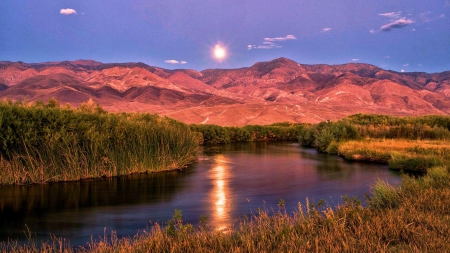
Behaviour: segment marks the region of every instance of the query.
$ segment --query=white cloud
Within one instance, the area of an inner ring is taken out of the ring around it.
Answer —
[[[296,40],[296,37],[293,35],[288,35],[284,37],[265,38],[264,37],[264,41],[272,41],[270,42],[277,41],[281,41],[292,40]]]
[[[327,32],[333,29],[331,28],[325,28],[321,31],[326,32]]]
[[[357,58],[353,58],[352,61],[359,61],[359,59]]]
[[[67,9],[62,9],[60,10],[60,14],[65,15],[70,15],[77,14],[76,10],[69,8],[65,8]]]
[[[397,28],[401,28],[411,24],[415,22],[414,21],[410,19],[402,18],[397,20],[396,20],[388,24],[384,25],[380,28],[383,31],[390,31]]]
[[[181,61],[175,60],[171,59],[173,60],[165,60],[165,63],[172,64],[187,64],[187,61]]]
[[[277,43],[289,40],[296,40],[297,38],[293,35],[287,35],[284,37],[267,37],[263,39],[262,45],[248,45],[247,48],[248,50],[255,49],[266,49],[281,48],[282,46],[277,44]]]
[[[249,45],[247,46],[248,50],[255,49],[268,49],[279,48],[283,47],[275,44],[273,45]]]
[[[379,30],[373,30],[375,29],[370,30],[371,35],[380,31],[386,31],[384,32],[390,31],[397,28],[401,28],[409,25],[415,22],[411,19],[407,19],[406,17],[402,17],[402,13],[403,12],[399,11],[397,12],[393,12],[381,13],[377,15],[389,18],[390,22],[388,24],[381,26]]]
[[[165,60],[166,63],[173,64],[179,64],[179,61],[175,60]]]
[[[396,12],[391,12],[378,14],[378,15],[391,18],[392,19],[399,19],[401,16],[402,12],[400,11]]]
[[[401,72],[405,72],[406,71],[402,69]]]
[[[406,63],[402,66],[407,67],[410,65],[407,63]]]

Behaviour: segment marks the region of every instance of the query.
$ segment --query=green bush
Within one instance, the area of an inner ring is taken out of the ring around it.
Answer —
[[[303,126],[299,124],[293,124],[287,125],[287,123],[263,126],[255,125],[249,125],[242,127],[225,127],[214,125],[203,125],[195,124],[191,125],[191,130],[200,133],[203,137],[203,144],[221,144],[239,142],[268,141],[296,141],[298,133],[300,132]]]
[[[428,168],[436,167],[444,165],[442,159],[432,156],[425,157],[423,156],[420,156],[416,157],[393,157],[393,159],[389,160],[388,165],[390,169],[405,171],[414,172],[426,172]]]

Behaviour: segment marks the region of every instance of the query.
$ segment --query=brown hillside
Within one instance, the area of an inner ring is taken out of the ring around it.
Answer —
[[[300,122],[319,122],[325,120],[334,120],[354,113],[372,113],[401,115],[450,114],[450,71],[439,73],[401,73],[382,69],[368,64],[352,63],[340,65],[310,65],[300,64],[285,58],[280,58],[266,62],[259,62],[250,67],[234,69],[182,70],[169,70],[151,66],[141,63],[114,63],[106,64],[90,60],[38,63],[29,64],[21,62],[0,62],[0,98],[31,101],[40,100],[45,101],[53,97],[64,103],[69,103],[74,106],[91,99],[110,112],[149,112],[169,116],[187,123],[197,123],[227,125],[266,124],[283,121]]]

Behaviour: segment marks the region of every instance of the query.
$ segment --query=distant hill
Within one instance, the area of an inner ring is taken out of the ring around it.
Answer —
[[[267,124],[284,121],[313,123],[325,120],[335,120],[351,114],[360,113],[372,113],[405,116],[409,115],[450,114],[450,71],[432,74],[419,72],[403,73],[386,70],[368,64],[352,63],[340,65],[310,65],[300,64],[285,58],[280,58],[267,62],[259,62],[250,67],[235,69],[209,69],[201,71],[189,70],[170,70],[149,66],[143,63],[112,63],[106,64],[90,60],[39,63],[7,62],[0,62],[0,98],[32,101],[39,100],[46,101],[53,97],[64,103],[70,103],[73,107],[92,98],[106,110],[113,112],[143,112],[156,113],[169,116],[187,123],[206,123],[224,125]]]

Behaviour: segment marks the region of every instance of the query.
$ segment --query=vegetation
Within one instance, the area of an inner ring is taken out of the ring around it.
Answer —
[[[93,177],[107,177],[138,172],[167,170],[181,168],[195,158],[198,146],[198,137],[184,124],[171,119],[149,114],[109,114],[91,102],[83,104],[80,108],[74,110],[67,107],[61,108],[56,100],[50,100],[48,104],[41,103],[27,104],[19,102],[4,101],[0,103],[0,161],[0,184],[21,184],[76,180]]]
[[[442,140],[415,140],[377,139],[366,139],[368,140],[350,141],[341,143],[338,148],[338,153],[343,156],[348,160],[377,162],[382,163],[389,163],[389,168],[407,171],[425,172],[427,168],[444,165],[445,164],[450,164],[450,142]]]
[[[286,123],[278,123],[264,126],[254,125],[249,125],[242,127],[225,127],[214,125],[206,125],[195,124],[191,125],[191,129],[196,132],[200,133],[204,144],[222,144],[238,142],[268,141],[296,141],[298,135],[304,127],[302,124]]]
[[[335,208],[312,203],[307,200],[304,206],[299,203],[298,211],[288,214],[284,208],[284,201],[280,200],[278,212],[261,211],[251,218],[244,218],[229,230],[218,231],[201,223],[198,227],[182,222],[182,210],[175,210],[175,216],[164,225],[155,224],[146,231],[131,238],[118,239],[114,233],[100,242],[91,242],[86,247],[72,248],[65,239],[57,238],[38,246],[32,239],[26,246],[13,241],[0,243],[0,252],[72,252],[76,251],[103,252],[320,252],[450,252],[450,172],[448,166],[450,159],[450,116],[431,116],[404,118],[374,115],[355,115],[336,122],[324,122],[316,125],[283,123],[269,126],[249,126],[241,128],[206,125],[193,125],[189,127],[169,119],[146,114],[108,114],[94,106],[84,106],[77,110],[63,109],[48,103],[29,106],[10,102],[0,104],[0,120],[2,145],[0,150],[2,170],[0,177],[28,178],[19,182],[28,182],[32,176],[39,179],[40,172],[52,172],[43,181],[50,181],[66,171],[57,168],[64,168],[68,171],[79,170],[74,178],[82,178],[86,175],[100,176],[107,173],[113,174],[121,168],[132,168],[124,171],[136,171],[140,168],[173,168],[188,161],[194,155],[199,137],[192,131],[201,133],[204,143],[225,143],[241,141],[291,140],[296,137],[302,145],[313,146],[322,152],[343,155],[346,159],[388,163],[390,168],[427,172],[421,177],[404,177],[401,185],[396,187],[380,181],[374,185],[365,207],[355,198],[345,198],[345,203]],[[95,171],[84,174],[83,169]]]
[[[425,172],[427,168],[448,164],[450,160],[450,116],[397,117],[380,115],[369,115],[357,114],[335,122],[323,122],[316,125],[306,125],[298,135],[298,140],[302,145],[315,147],[322,152],[340,155],[349,160],[388,163],[389,168],[406,171]]]

